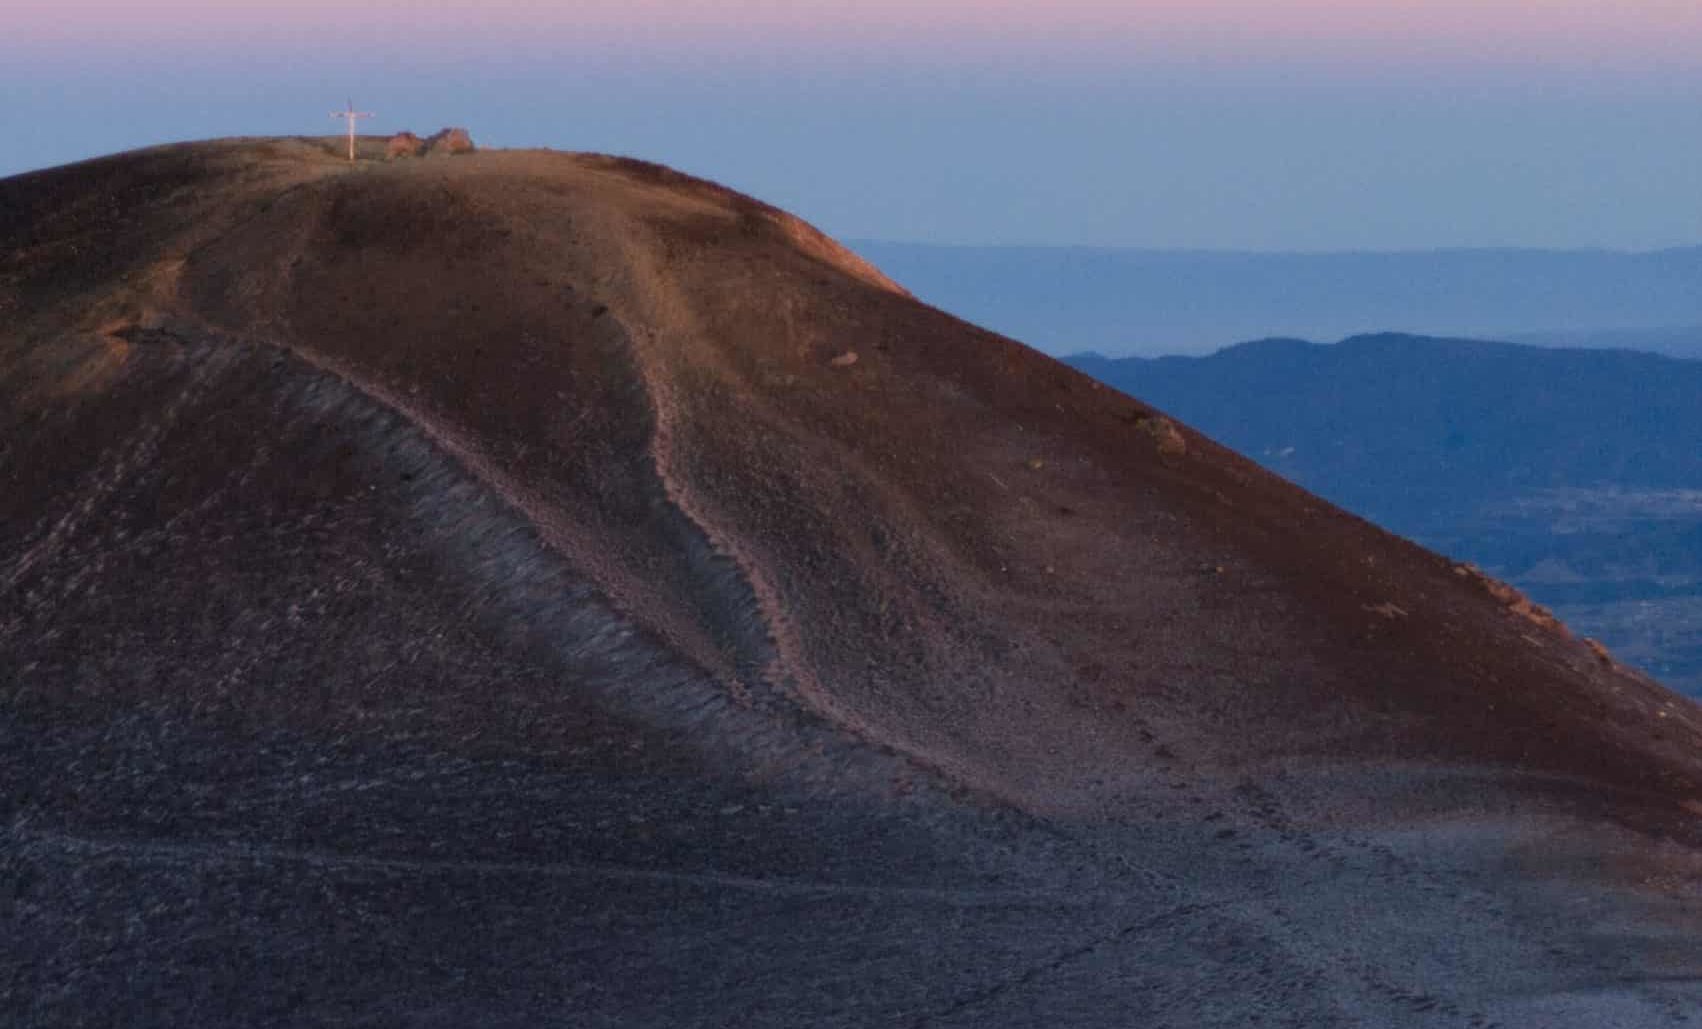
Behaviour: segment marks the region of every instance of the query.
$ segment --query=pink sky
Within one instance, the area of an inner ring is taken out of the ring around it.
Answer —
[[[8,0],[3,47],[57,50],[57,44],[100,48],[131,45],[296,44],[314,41],[407,45],[592,47],[637,53],[701,47],[715,53],[823,51],[844,54],[1031,54],[1039,56],[1091,53],[1188,59],[1374,60],[1607,65],[1702,64],[1702,0],[1123,0],[636,0],[378,0],[348,3],[320,0],[254,3],[208,0]]]
[[[1036,242],[1265,249],[1378,249],[1478,245],[1648,247],[1693,244],[1702,236],[1702,0],[771,0],[0,0],[0,175],[165,140],[251,133],[330,132],[329,109],[351,96],[381,116],[373,131],[467,123],[490,146],[544,145],[645,155],[787,205],[841,235],[948,242]]]

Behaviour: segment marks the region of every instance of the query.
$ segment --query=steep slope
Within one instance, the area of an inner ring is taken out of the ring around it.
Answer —
[[[1030,350],[935,312],[790,215],[656,166],[593,156],[498,151],[444,162],[346,165],[311,141],[248,141],[147,151],[0,183],[0,429],[0,598],[0,794],[12,899],[0,991],[18,1022],[101,1020],[144,999],[158,1021],[374,1021],[613,1024],[1126,1024],[1134,1008],[1178,1024],[1530,1021],[1662,1020],[1697,1000],[1702,712],[1593,651],[1502,587],[1332,508],[1146,407]]]
[[[1487,568],[1558,611],[1574,629],[1602,640],[1683,693],[1702,694],[1702,689],[1702,457],[1702,363],[1634,352],[1557,350],[1489,342],[1380,335],[1321,345],[1292,340],[1265,340],[1232,347],[1206,358],[1110,359],[1088,354],[1068,359],[1072,366],[1159,406],[1312,491],[1406,537]]]

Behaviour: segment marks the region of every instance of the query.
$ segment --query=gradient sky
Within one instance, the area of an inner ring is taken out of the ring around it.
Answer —
[[[4,0],[0,24],[0,175],[149,143],[230,134],[331,132],[327,112],[349,94],[379,115],[372,132],[466,124],[481,142],[635,153],[720,180],[797,211],[839,236],[940,242],[1081,244],[1286,250],[1507,246],[1649,248],[1702,242],[1702,0],[1157,0],[1153,2],[969,0],[656,0],[220,3],[203,0]]]

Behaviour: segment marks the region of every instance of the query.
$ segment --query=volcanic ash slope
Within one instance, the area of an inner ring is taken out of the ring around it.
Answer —
[[[0,181],[0,1020],[8,1024],[955,1025],[1666,1025],[1702,1009],[1702,711],[1601,654],[1503,586],[1331,508],[1156,412],[1022,346],[934,312],[808,225],[756,201],[649,164],[586,155],[494,151],[447,161],[347,164],[316,140],[257,140],[162,148]]]

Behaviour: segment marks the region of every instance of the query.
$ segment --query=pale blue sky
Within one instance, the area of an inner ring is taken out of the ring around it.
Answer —
[[[18,51],[0,65],[0,175],[154,142],[225,135],[334,132],[327,113],[348,95],[379,114],[374,133],[465,124],[482,143],[625,152],[676,165],[794,210],[838,236],[955,243],[1082,244],[1261,250],[1405,249],[1462,246],[1653,248],[1702,242],[1702,62],[1658,61],[1647,68],[1583,63],[1408,62],[1394,66],[1294,58],[1085,60],[1076,68],[1064,57],[928,55],[925,49],[829,56],[807,53],[602,53],[592,46],[456,57],[397,48],[341,52],[332,32],[324,49],[267,46]]]

